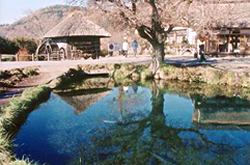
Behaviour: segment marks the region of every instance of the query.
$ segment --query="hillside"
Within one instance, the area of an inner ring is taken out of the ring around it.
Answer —
[[[24,37],[33,38],[38,40],[42,39],[45,34],[52,28],[64,19],[71,13],[76,11],[81,11],[86,18],[87,19],[95,23],[110,33],[112,37],[111,38],[103,39],[101,40],[102,44],[101,49],[108,49],[108,43],[113,42],[120,44],[122,43],[125,37],[129,40],[129,43],[133,41],[136,37],[140,45],[144,47],[149,44],[144,40],[139,37],[135,36],[134,30],[129,31],[126,25],[117,26],[116,18],[105,14],[102,10],[95,8],[89,8],[77,7],[62,5],[56,5],[40,9],[32,13],[9,25],[0,25],[0,36],[11,39],[18,37]]]
[[[55,6],[47,7],[36,11],[32,13],[29,13],[29,15],[20,19],[12,24],[5,26],[0,27],[0,35],[7,38],[24,37],[30,37],[38,39],[42,37],[51,28],[57,24],[68,15],[70,7],[61,5],[57,5]]]
[[[0,26],[0,36],[11,39],[17,37],[28,37],[37,39],[41,39],[49,30],[60,22],[65,18],[69,15],[68,14],[76,10],[79,10],[83,12],[87,19],[97,24],[102,27],[108,31],[112,34],[116,34],[118,31],[113,28],[109,23],[110,20],[105,18],[101,10],[95,9],[91,9],[76,7],[60,5],[55,5],[57,6],[52,6],[40,9],[32,13],[29,13],[29,15],[20,19],[12,24],[8,25],[4,25]],[[119,33],[122,34],[121,32],[119,29]],[[116,36],[117,39],[117,35],[113,35]]]

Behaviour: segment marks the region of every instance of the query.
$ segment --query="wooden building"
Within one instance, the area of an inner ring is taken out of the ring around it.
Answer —
[[[205,52],[206,54],[223,55],[236,54],[234,55],[240,54],[245,55],[250,54],[250,27],[245,24],[242,23],[237,26],[228,26],[218,27],[213,29],[214,34],[209,34],[209,36],[206,41]]]
[[[250,5],[250,0],[222,0],[218,1],[210,0],[204,0],[202,8],[201,16],[209,22],[207,29],[209,29],[209,37],[205,45],[205,54],[226,55],[245,55],[250,54],[250,9],[249,11]]]
[[[100,39],[106,37],[111,37],[110,33],[109,33],[99,26],[88,20],[86,20],[82,14],[78,12],[79,13],[74,13],[69,16],[48,32],[44,37],[44,41],[42,45],[40,45],[37,51],[37,54],[44,54],[48,55],[48,59],[76,59],[87,58],[91,57],[94,59],[99,58],[100,52]]]

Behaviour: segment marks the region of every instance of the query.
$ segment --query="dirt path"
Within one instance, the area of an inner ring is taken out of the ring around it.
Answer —
[[[0,70],[7,70],[17,68],[21,68],[33,66],[37,66],[38,67],[40,71],[40,75],[26,80],[16,85],[20,87],[25,86],[32,86],[46,83],[53,79],[54,79],[59,76],[66,72],[69,68],[74,67],[78,65],[97,64],[116,63],[129,63],[134,62],[138,63],[142,62],[146,62],[150,61],[151,57],[149,56],[143,56],[133,57],[133,56],[126,58],[122,56],[114,56],[116,57],[111,57],[101,58],[97,60],[87,59],[89,60],[75,60],[55,61],[44,61],[24,62],[0,62]]]
[[[198,59],[194,59],[193,56],[189,55],[177,56],[170,55],[172,56],[166,56],[166,63],[175,65],[184,66],[191,66],[208,65],[216,69],[220,70],[236,72],[250,72],[250,56],[242,57],[229,56],[227,57],[217,57],[219,58],[213,57],[207,57],[207,61],[205,62],[200,63]]]

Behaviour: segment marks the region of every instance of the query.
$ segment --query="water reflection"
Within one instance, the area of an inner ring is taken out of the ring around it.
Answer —
[[[200,123],[221,124],[245,125],[250,125],[250,104],[249,100],[243,98],[237,97],[239,96],[227,97],[218,95],[216,96],[207,98],[201,95],[193,95],[191,97],[194,102],[195,108],[195,114],[193,120]]]
[[[240,113],[248,113],[249,101],[238,97],[232,98],[213,96],[206,97],[200,93],[192,94],[183,93],[173,94],[166,89],[160,88],[156,83],[152,83],[145,87],[132,85],[132,86],[123,85],[113,89],[107,88],[95,90],[77,92],[58,95],[53,94],[51,98],[47,103],[42,105],[38,110],[31,113],[26,124],[21,129],[14,142],[19,145],[15,150],[18,157],[22,157],[24,154],[33,159],[42,163],[55,164],[229,164],[246,164],[250,163],[250,131],[248,126],[243,127],[238,123],[249,119]],[[221,122],[225,125],[214,125],[214,122],[207,122],[213,119],[214,121],[221,120],[221,116],[227,116],[228,121],[232,117],[234,121],[238,120],[234,125]],[[245,118],[236,118],[241,115]]]

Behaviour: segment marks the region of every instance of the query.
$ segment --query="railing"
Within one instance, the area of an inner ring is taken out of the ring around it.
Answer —
[[[14,58],[16,62],[17,61],[20,61],[20,55],[18,54],[0,54],[0,63],[2,60],[2,58]],[[29,55],[22,55],[22,57],[31,57],[32,61],[35,61],[35,55],[33,54]]]
[[[34,55],[36,54],[26,55],[21,55],[21,56],[17,54],[0,54],[0,62],[1,62],[3,58],[14,58],[15,61],[20,61],[20,57],[31,57],[31,61],[35,61],[39,60],[36,58],[41,57],[45,57],[45,59],[49,61],[54,59],[58,59],[59,58],[59,54],[40,54],[36,56]]]

